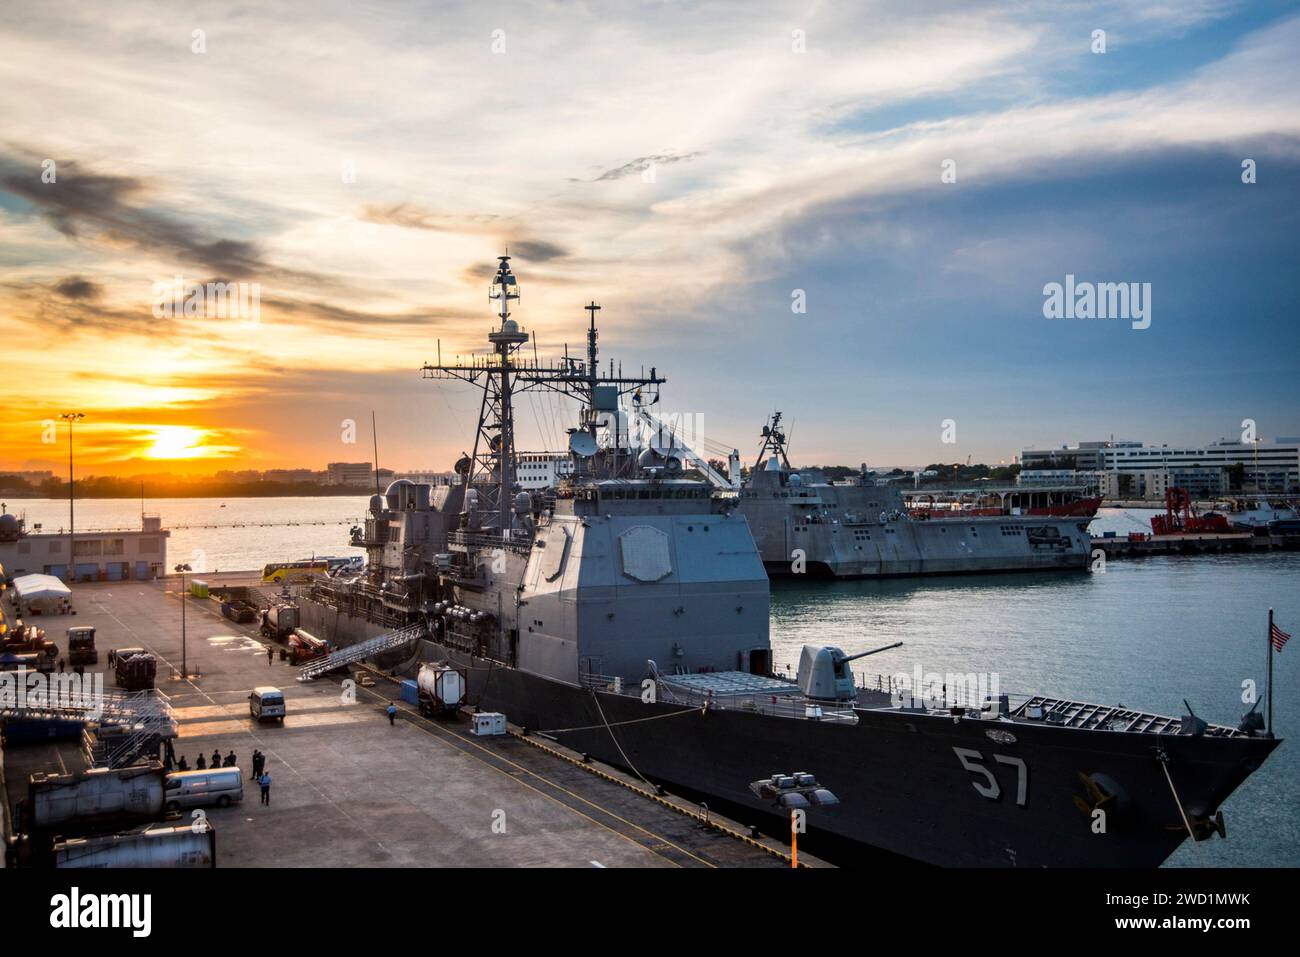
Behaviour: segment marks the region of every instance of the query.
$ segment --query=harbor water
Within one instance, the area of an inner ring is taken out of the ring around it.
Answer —
[[[1176,715],[1184,714],[1184,699],[1205,721],[1235,725],[1246,710],[1249,688],[1265,688],[1267,611],[1273,606],[1279,626],[1294,633],[1300,626],[1300,552],[1160,557],[1111,561],[1092,573],[968,576],[878,581],[781,581],[772,588],[772,636],[776,669],[794,671],[803,643],[837,645],[850,654],[902,640],[903,647],[854,663],[855,671],[874,684],[876,675],[996,674],[1000,690],[1013,696],[1036,693]],[[171,529],[167,564],[186,561],[198,571],[253,569],[271,561],[317,556],[363,554],[346,544],[349,526],[360,523],[368,497],[363,495],[342,497],[148,500],[144,508]],[[1300,866],[1300,682],[1300,639],[1274,657],[1275,731],[1288,741],[1224,805],[1229,839],[1182,845],[1167,866]],[[77,529],[139,527],[139,500],[87,500],[76,503]],[[67,501],[9,501],[8,509],[51,532],[67,528]],[[1104,510],[1094,520],[1093,533],[1147,529],[1151,510]]]

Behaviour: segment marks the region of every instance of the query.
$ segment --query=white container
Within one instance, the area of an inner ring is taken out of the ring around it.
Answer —
[[[482,712],[471,716],[472,723],[471,732],[478,736],[494,736],[506,734],[506,717],[503,713],[491,712]]]
[[[31,826],[41,830],[56,827],[65,829],[79,825],[110,821],[148,820],[159,816],[163,806],[163,770],[160,764],[154,763],[119,769],[97,769],[60,775],[32,774],[29,779],[29,795],[32,814]]]
[[[216,867],[215,836],[210,824],[192,824],[155,828],[135,833],[66,841],[54,845],[53,854],[56,868],[205,868]]]
[[[465,679],[463,673],[444,664],[430,664],[426,663],[421,665],[417,678],[417,684],[420,694],[422,708],[435,712],[455,711],[463,704],[465,697]]]

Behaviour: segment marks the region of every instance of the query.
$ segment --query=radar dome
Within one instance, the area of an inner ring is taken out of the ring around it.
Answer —
[[[399,479],[394,481],[389,485],[384,494],[389,508],[396,510],[400,508],[405,489],[411,488],[413,483],[405,479]]]

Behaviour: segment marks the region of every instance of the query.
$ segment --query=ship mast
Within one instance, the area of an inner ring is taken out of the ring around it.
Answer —
[[[754,469],[755,471],[762,470],[765,458],[769,453],[776,456],[785,470],[790,471],[790,466],[786,450],[786,437],[780,426],[782,413],[778,411],[773,414],[769,423],[765,424],[761,433],[763,441]]]
[[[514,413],[514,397],[522,392],[545,388],[577,400],[582,407],[579,429],[595,438],[599,414],[609,411],[617,418],[619,397],[659,386],[665,381],[652,366],[648,374],[625,376],[611,372],[602,376],[598,366],[596,313],[601,307],[594,302],[583,308],[590,312],[586,362],[567,360],[558,365],[518,357],[519,348],[531,338],[511,316],[511,304],[519,300],[519,290],[507,256],[499,256],[499,268],[488,293],[498,324],[487,337],[493,348],[492,355],[476,356],[464,361],[426,363],[421,369],[423,378],[454,379],[482,386],[483,395],[471,463],[463,478],[467,492],[473,488],[479,497],[479,511],[491,520],[505,538],[511,537],[513,498],[517,483]]]

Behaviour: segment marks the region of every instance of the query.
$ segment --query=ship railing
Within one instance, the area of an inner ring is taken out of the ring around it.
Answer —
[[[629,684],[620,676],[614,676],[591,673],[581,673],[579,677],[579,684],[582,688],[618,694],[639,695],[640,691],[639,687],[634,684]]]
[[[804,720],[814,720],[850,724],[855,724],[858,719],[851,702],[835,703],[809,699],[800,694],[787,692],[745,692],[723,693],[685,688],[672,684],[670,677],[661,677],[656,689],[657,701],[691,707],[753,712],[775,717]]]
[[[533,533],[523,530],[512,530],[509,536],[502,536],[499,532],[481,531],[477,532],[458,530],[447,533],[449,543],[476,550],[503,548],[527,554],[533,546]]]

